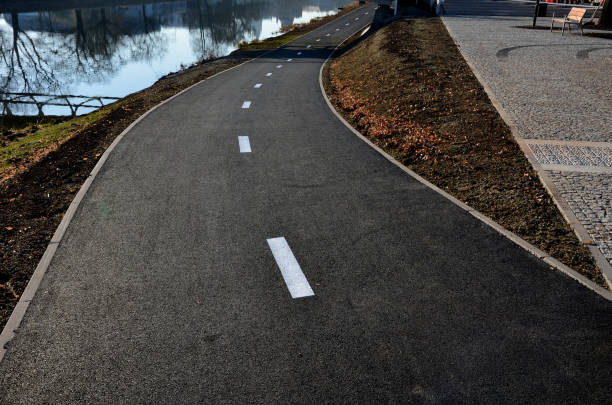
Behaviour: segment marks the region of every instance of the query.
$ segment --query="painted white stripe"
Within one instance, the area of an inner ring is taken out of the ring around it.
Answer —
[[[368,15],[369,13],[370,12],[365,12],[364,15]]]
[[[316,39],[317,42],[321,41],[319,40],[321,39]]]
[[[328,37],[332,34],[329,33],[327,33],[326,36]]]
[[[288,62],[292,62],[293,58],[292,60],[291,58],[286,61]]]
[[[267,239],[268,244],[272,252],[292,298],[299,298],[315,295],[290,248],[284,237]]]
[[[307,45],[307,48],[311,48],[311,45]]]
[[[238,139],[239,143],[240,153],[249,153],[251,152],[251,148],[248,136],[239,136]]]
[[[303,53],[301,51],[296,54],[299,56]]]
[[[355,21],[359,20],[359,17],[357,17],[356,16]]]
[[[241,108],[246,109],[250,108],[251,104],[251,101],[244,101]]]
[[[266,77],[268,77],[272,76],[272,73],[268,73],[267,72]]]
[[[339,28],[337,28],[334,30],[338,31],[341,29]]]
[[[282,68],[282,65],[277,65],[276,68],[278,69]]]
[[[349,23],[347,23],[344,25],[348,26],[351,24]]]
[[[254,85],[254,88],[260,88],[262,87],[262,83],[258,83]]]

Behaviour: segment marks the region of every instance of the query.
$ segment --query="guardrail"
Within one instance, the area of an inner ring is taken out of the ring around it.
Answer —
[[[9,105],[34,105],[37,107],[39,116],[44,116],[43,106],[57,106],[68,107],[71,112],[71,116],[76,116],[79,108],[93,108],[98,109],[107,105],[120,99],[119,97],[98,96],[64,95],[58,95],[38,93],[27,93],[5,92],[0,92],[0,105],[2,105],[2,115],[13,115]]]

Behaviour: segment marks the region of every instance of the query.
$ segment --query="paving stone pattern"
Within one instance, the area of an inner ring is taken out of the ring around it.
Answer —
[[[596,170],[612,167],[612,62],[612,40],[573,34],[561,37],[560,32],[519,28],[532,25],[533,6],[516,2],[483,0],[446,0],[443,20],[453,38],[510,121],[516,128],[517,136],[526,140],[541,165],[554,164],[578,167],[590,166],[595,168],[594,173],[569,170],[550,172],[553,184],[608,260],[612,265],[612,224],[610,220],[612,209],[612,174]],[[600,142],[604,145],[581,146],[534,142],[529,143],[528,139],[575,142],[579,141]],[[538,18],[538,25],[550,27],[552,9],[549,5],[549,17]]]
[[[612,167],[612,148],[608,147],[590,146],[560,145],[554,144],[528,144],[540,164],[551,164],[581,166],[591,166]]]
[[[557,188],[576,216],[583,224],[608,261],[612,264],[612,174],[602,173],[566,172],[550,171],[549,174]]]

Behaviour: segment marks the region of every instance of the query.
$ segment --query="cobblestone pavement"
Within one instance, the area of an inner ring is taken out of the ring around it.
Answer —
[[[558,190],[587,230],[601,250],[608,261],[612,262],[612,175],[603,173],[565,172],[552,171],[548,173]]]
[[[566,200],[574,214],[598,246],[605,257],[612,265],[612,225],[610,221],[612,173],[612,87],[612,40],[602,38],[572,34],[561,37],[558,31],[524,29],[532,24],[533,6],[511,1],[469,0],[446,0],[443,20],[452,36],[504,113],[509,123],[515,127],[520,143],[526,143],[540,166],[537,170],[546,170],[560,195],[555,196]],[[540,17],[537,25],[550,27],[550,5],[547,17]]]

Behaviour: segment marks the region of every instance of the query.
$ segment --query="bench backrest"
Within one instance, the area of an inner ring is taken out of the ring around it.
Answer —
[[[587,9],[584,8],[572,7],[569,13],[566,18],[569,20],[574,20],[572,21],[580,22],[584,16],[587,10]]]

